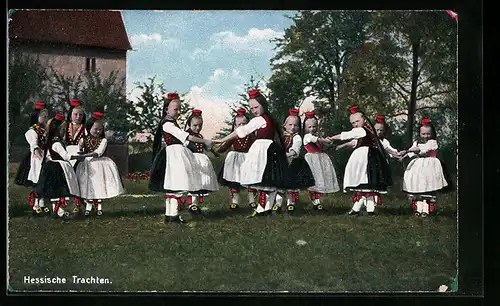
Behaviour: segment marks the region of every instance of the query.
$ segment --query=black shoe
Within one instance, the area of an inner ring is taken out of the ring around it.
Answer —
[[[359,216],[359,212],[357,212],[351,209],[352,210],[349,210],[346,214],[349,216]]]
[[[97,210],[96,213],[97,216],[102,216],[103,215],[103,211],[101,210]]]
[[[318,205],[314,205],[313,208],[315,211],[322,212],[326,212],[326,208],[325,210],[324,207],[320,204],[316,204]]]
[[[414,212],[414,214],[417,218],[418,217],[421,215],[419,212]]]
[[[174,223],[187,223],[187,221],[183,219],[180,215],[176,215],[178,216],[165,216],[164,222],[165,224]]]
[[[191,214],[191,215],[195,216],[200,214],[201,212],[200,208],[197,205],[193,205],[188,209]]]
[[[63,221],[67,221],[71,220],[71,216],[70,216],[69,212],[63,212],[65,213],[61,216],[60,217]]]
[[[293,214],[295,211],[295,206],[293,205],[289,205],[288,204],[287,209],[288,214]]]
[[[233,202],[230,206],[231,211],[232,210],[235,210],[239,208],[239,205],[234,203]]]
[[[50,209],[47,207],[42,207],[43,214],[46,215],[50,215]]]
[[[275,204],[272,208],[271,213],[273,215],[278,215],[281,211],[281,207],[280,207],[276,205]]]
[[[255,209],[257,207],[257,203],[253,202],[248,205],[253,209]]]
[[[253,211],[249,216],[248,214],[247,218],[253,218],[258,216],[261,214],[259,214],[255,211]]]
[[[422,212],[421,215],[422,218],[424,218],[428,217],[428,213]]]
[[[368,212],[367,215],[372,216],[374,215],[374,212]]]
[[[90,210],[85,210],[84,215],[86,216],[84,217],[89,217],[91,212]]]

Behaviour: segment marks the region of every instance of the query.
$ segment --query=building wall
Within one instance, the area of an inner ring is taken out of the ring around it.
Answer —
[[[40,62],[48,67],[52,67],[56,72],[65,76],[76,76],[85,72],[87,58],[95,58],[95,69],[100,71],[103,78],[107,78],[113,70],[118,70],[118,78],[126,79],[126,51],[113,50],[97,48],[82,47],[54,44],[37,44],[24,42],[22,43],[11,43],[9,47],[9,54],[21,53],[39,58]]]

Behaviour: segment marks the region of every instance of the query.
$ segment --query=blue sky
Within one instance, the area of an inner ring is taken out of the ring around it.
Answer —
[[[218,123],[228,116],[227,103],[238,99],[238,94],[242,92],[244,83],[248,81],[251,75],[263,75],[266,79],[271,75],[269,62],[275,53],[274,46],[269,40],[276,37],[282,37],[284,30],[293,24],[285,15],[295,15],[295,11],[129,11],[124,10],[122,15],[133,50],[127,53],[127,90],[133,100],[136,94],[134,82],[142,82],[156,75],[156,80],[163,83],[167,90],[186,94],[185,99],[195,107],[202,109],[206,122],[209,117],[212,125],[204,124],[205,134],[211,135],[222,125]]]

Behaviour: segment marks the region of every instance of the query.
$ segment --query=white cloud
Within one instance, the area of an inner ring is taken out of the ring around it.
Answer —
[[[210,38],[211,44],[207,49],[196,48],[191,54],[191,59],[198,59],[211,54],[215,51],[247,52],[253,54],[259,54],[272,51],[274,44],[270,40],[274,38],[282,36],[285,33],[275,31],[271,29],[263,29],[251,28],[245,36],[239,36],[231,31],[224,31],[213,34]]]
[[[178,38],[164,38],[158,33],[151,34],[143,34],[133,35],[128,38],[133,48],[135,49],[139,47],[152,45],[155,44],[160,44],[165,46],[169,49],[173,49],[177,47],[181,42]]]

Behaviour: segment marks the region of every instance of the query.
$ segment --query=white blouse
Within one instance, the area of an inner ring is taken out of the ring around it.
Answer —
[[[258,116],[251,119],[246,125],[238,127],[235,130],[239,138],[243,138],[255,131],[261,128],[265,128],[267,124],[265,120],[262,116]]]

